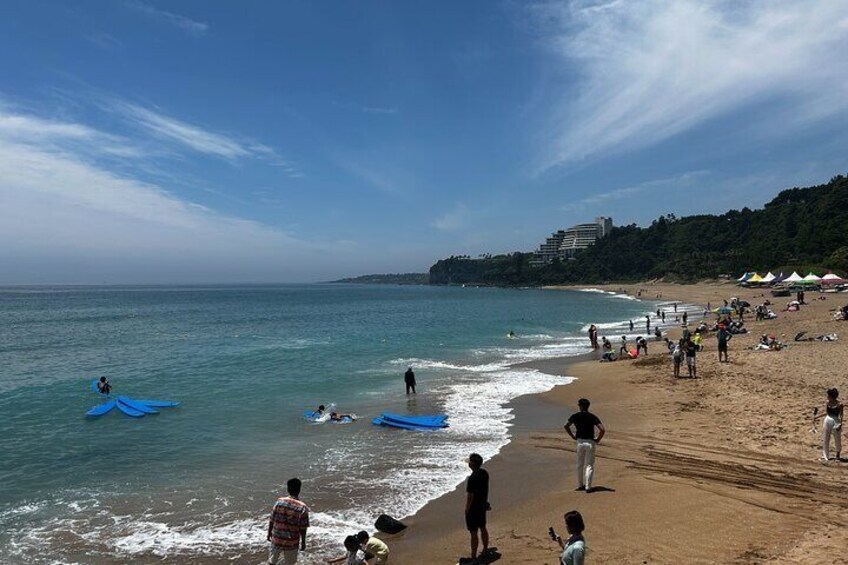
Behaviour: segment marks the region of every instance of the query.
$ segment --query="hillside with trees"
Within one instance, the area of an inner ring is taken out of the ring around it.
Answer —
[[[440,260],[430,268],[429,284],[467,284],[517,286],[645,280],[663,277],[669,280],[685,282],[727,274],[737,275],[746,271],[815,270],[834,269],[844,275],[848,269],[848,178],[840,174],[825,185],[784,190],[761,209],[732,210],[720,215],[698,215],[678,218],[673,215],[660,216],[647,227],[632,225],[617,227],[594,245],[577,253],[574,259],[554,262],[540,267],[529,266],[533,254],[520,252],[477,259],[461,256]]]

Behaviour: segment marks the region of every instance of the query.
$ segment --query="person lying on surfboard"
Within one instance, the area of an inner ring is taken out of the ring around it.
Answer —
[[[352,414],[340,414],[336,412],[331,412],[330,416],[330,420],[340,422],[338,421],[343,421],[343,419],[348,418],[353,421],[354,417]]]

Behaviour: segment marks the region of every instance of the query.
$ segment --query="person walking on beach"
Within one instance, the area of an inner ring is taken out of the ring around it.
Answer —
[[[466,527],[470,534],[470,540],[471,556],[470,561],[461,559],[459,563],[476,563],[478,546],[478,530],[483,546],[481,556],[489,553],[489,535],[487,529],[487,518],[486,513],[490,508],[488,500],[489,484],[489,474],[481,467],[483,462],[482,456],[473,452],[468,459],[468,465],[472,472],[467,480],[466,491],[465,517]]]
[[[306,533],[309,526],[309,509],[299,498],[302,486],[302,482],[295,477],[287,481],[287,489],[289,496],[279,498],[275,503],[271,513],[268,530],[267,539],[270,543],[268,565],[276,565],[281,562],[285,565],[293,565],[297,562],[299,550],[304,552],[306,545]]]
[[[375,565],[385,565],[388,563],[389,553],[389,547],[381,540],[371,536],[365,531],[361,531],[355,536],[362,550],[367,554],[373,556]]]
[[[684,326],[688,324],[688,312],[686,311],[684,311],[682,317],[682,322]]]
[[[674,373],[674,378],[680,378],[680,369],[684,355],[683,348],[683,341],[682,339],[677,342],[672,351],[673,369]]]
[[[605,435],[605,429],[600,419],[589,411],[590,401],[582,397],[578,402],[579,412],[571,415],[564,427],[569,436],[576,441],[576,465],[578,490],[592,491],[592,482],[594,470],[595,447]],[[596,427],[598,431],[597,438],[595,434]]]
[[[569,537],[565,542],[560,536],[556,536],[551,527],[551,534],[562,550],[560,557],[560,565],[584,565],[585,549],[585,541],[583,535],[585,528],[584,522],[581,514],[577,510],[572,510],[564,515],[564,519]]]
[[[814,417],[814,419],[824,418],[822,425],[823,439],[822,458],[825,462],[829,460],[829,449],[831,436],[833,436],[836,455],[835,459],[841,462],[841,428],[843,419],[844,405],[838,400],[839,394],[837,388],[832,388],[827,391],[827,400],[824,413]]]
[[[718,350],[719,362],[722,362],[722,353],[724,357],[724,362],[729,362],[728,355],[728,341],[732,338],[732,334],[727,330],[725,324],[720,324],[717,334]]]
[[[416,387],[416,382],[415,375],[412,369],[412,367],[408,367],[407,371],[405,372],[404,377],[406,388],[406,394],[409,395],[410,391],[414,394],[416,394],[415,385]]]
[[[625,356],[629,356],[629,351],[626,336],[622,336],[621,340],[621,344],[619,352],[619,356],[621,357]]]
[[[691,337],[687,337],[684,345],[685,356],[689,377],[694,379],[697,378],[696,363],[696,359],[697,345],[692,341]]]

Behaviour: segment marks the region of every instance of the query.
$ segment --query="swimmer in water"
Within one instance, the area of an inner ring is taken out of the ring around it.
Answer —
[[[106,395],[110,394],[112,387],[105,376],[101,376],[97,383],[97,387],[98,391],[102,394],[106,394]]]
[[[353,420],[353,416],[350,414],[342,414],[335,412],[331,412],[330,417],[330,421],[340,422],[344,420],[346,418]]]

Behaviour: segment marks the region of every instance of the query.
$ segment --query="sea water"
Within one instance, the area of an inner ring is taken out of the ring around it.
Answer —
[[[508,442],[512,414],[506,403],[520,395],[544,391],[571,380],[513,366],[525,361],[578,354],[588,350],[586,330],[591,322],[600,324],[602,335],[628,333],[626,319],[644,328],[644,315],[656,305],[616,293],[446,287],[407,287],[318,284],[306,285],[218,287],[21,287],[0,289],[0,563],[239,562],[264,550],[269,508],[295,475],[304,481],[302,497],[313,508],[309,551],[302,562],[317,563],[337,551],[345,534],[372,527],[380,512],[403,518],[454,487],[467,476],[466,455],[476,451],[488,459]],[[92,378],[107,375],[118,395],[181,401],[181,406],[135,420],[115,411],[95,420],[83,414],[102,400],[89,388]],[[371,425],[371,419],[384,411],[417,414],[447,413],[451,428],[434,432],[410,432]],[[313,424],[303,419],[303,411],[330,403],[361,416],[353,425]],[[403,374],[410,365],[418,377],[417,395],[406,397]]]

